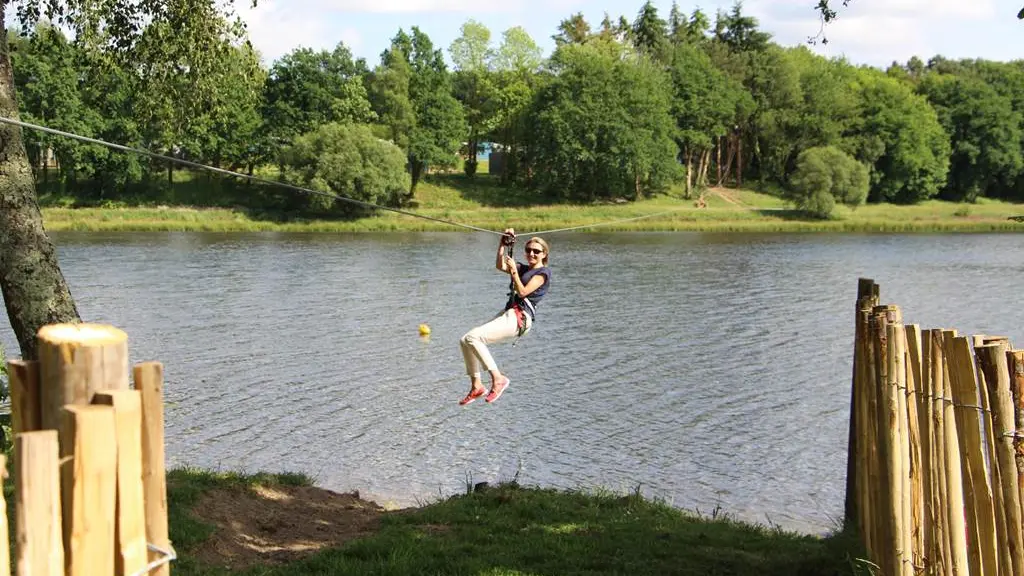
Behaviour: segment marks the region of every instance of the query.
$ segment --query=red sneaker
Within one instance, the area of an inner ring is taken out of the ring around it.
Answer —
[[[491,403],[497,400],[510,385],[510,379],[506,377],[504,381],[495,383],[485,399],[486,403]]]
[[[481,388],[471,390],[463,399],[459,401],[459,404],[464,406],[474,401],[484,395],[486,389],[481,387]]]

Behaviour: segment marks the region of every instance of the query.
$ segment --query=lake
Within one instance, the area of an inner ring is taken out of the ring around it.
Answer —
[[[306,472],[325,488],[350,491],[391,506],[415,505],[465,491],[467,482],[510,480],[547,487],[640,491],[679,507],[710,514],[715,508],[736,518],[819,535],[838,526],[843,509],[855,301],[858,277],[870,277],[881,285],[882,302],[901,305],[907,324],[1010,336],[1012,345],[1024,342],[1024,309],[1012,300],[1024,277],[1021,235],[893,234],[561,233],[549,237],[554,278],[532,331],[517,343],[491,347],[513,384],[497,403],[457,406],[468,387],[458,343],[459,336],[498,313],[505,300],[508,277],[493,269],[496,236],[462,232],[363,234],[54,233],[61,265],[84,320],[114,324],[128,333],[132,361],[158,360],[164,362],[168,464],[221,470]],[[12,357],[19,353],[5,314],[0,310],[0,340]],[[418,336],[420,323],[432,327],[429,339]]]

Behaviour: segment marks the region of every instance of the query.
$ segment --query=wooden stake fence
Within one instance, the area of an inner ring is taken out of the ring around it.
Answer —
[[[869,560],[888,576],[934,575],[953,576],[1024,575],[1024,350],[1013,350],[1005,337],[980,335],[967,338],[953,330],[921,329],[916,325],[904,325],[899,307],[879,304],[879,288],[872,280],[860,279],[856,307],[846,506],[847,524],[858,530]]]
[[[163,427],[162,368],[157,362],[134,366],[134,390],[129,385],[127,335],[112,326],[92,324],[47,325],[38,332],[39,362],[9,361],[14,455],[16,537],[13,567],[17,576],[115,576],[169,575],[169,562],[176,557],[168,539]],[[11,565],[4,521],[0,523],[0,576],[10,574]],[[0,496],[0,513],[6,507]]]

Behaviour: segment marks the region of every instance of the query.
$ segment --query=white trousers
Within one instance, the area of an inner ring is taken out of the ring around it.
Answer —
[[[469,331],[460,339],[460,345],[464,358],[467,375],[476,378],[480,376],[480,367],[481,363],[488,371],[496,371],[498,366],[487,348],[488,344],[505,341],[516,336],[519,329],[514,309],[509,309],[490,321]],[[532,320],[528,314],[524,314],[527,330],[532,324]]]

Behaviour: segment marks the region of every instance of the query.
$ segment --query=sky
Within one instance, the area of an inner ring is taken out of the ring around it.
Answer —
[[[473,18],[491,30],[493,46],[499,45],[503,30],[521,25],[548,55],[555,45],[551,38],[562,20],[579,11],[595,28],[607,12],[615,21],[622,14],[632,23],[644,0],[260,0],[254,9],[248,0],[236,0],[235,9],[248,26],[251,41],[260,52],[266,67],[295,48],[331,49],[341,41],[358,57],[364,58],[371,67],[379,64],[380,56],[398,30],[418,26],[449,59],[448,48],[466,21]],[[808,47],[826,57],[845,57],[852,63],[884,68],[894,61],[903,62],[916,55],[925,61],[937,54],[953,59],[980,58],[1005,61],[1024,58],[1024,22],[1015,18],[1024,0],[851,0],[850,6],[841,10],[839,18],[824,29],[829,43]],[[818,33],[821,25],[814,7],[818,0],[745,0],[744,12],[759,19],[761,30],[772,33],[774,41],[784,46],[807,45],[807,38]],[[679,0],[680,9],[687,14],[699,7],[712,18],[717,9],[730,10],[734,0]],[[653,2],[662,18],[667,19],[672,4],[671,0]],[[832,0],[833,4],[841,6],[841,0]]]

